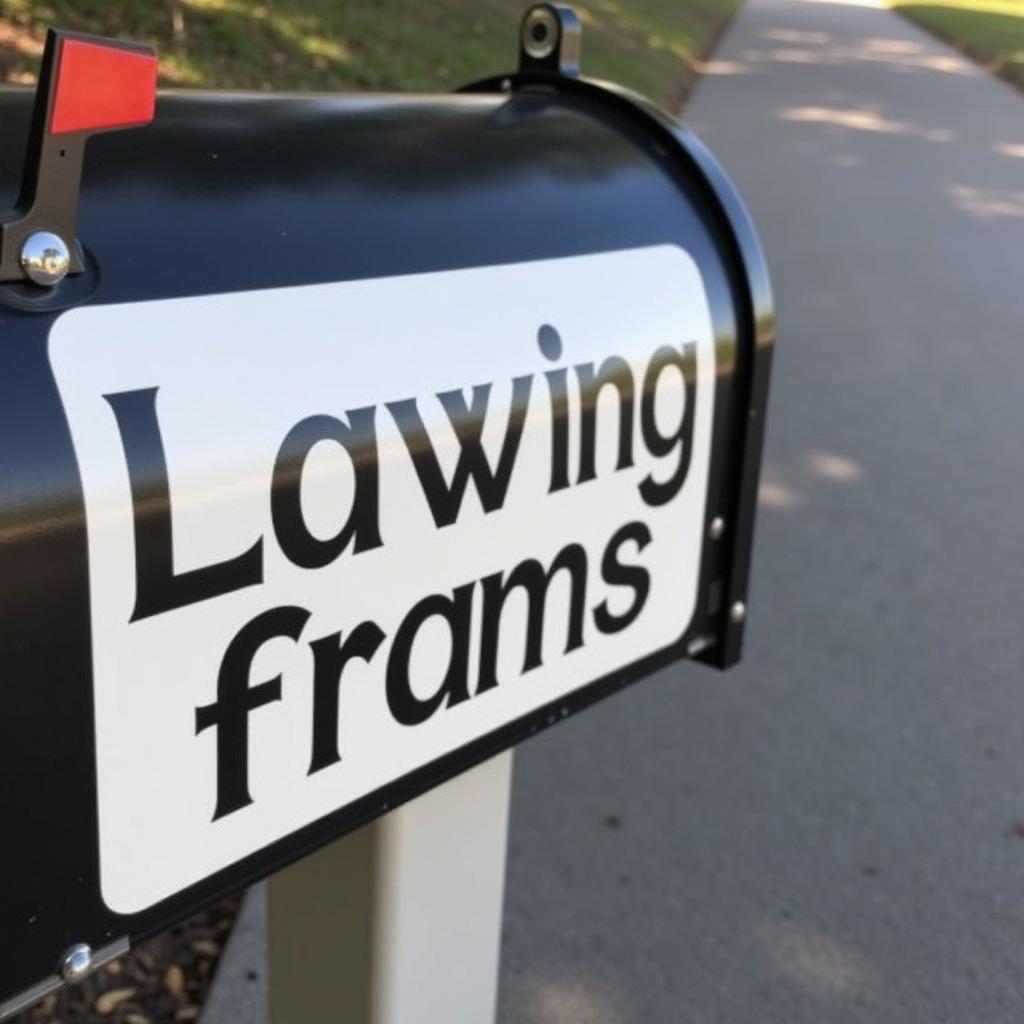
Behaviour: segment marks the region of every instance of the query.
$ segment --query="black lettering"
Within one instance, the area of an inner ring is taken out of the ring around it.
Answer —
[[[566,369],[544,372],[548,382],[551,398],[552,432],[551,461],[551,470],[549,494],[566,488],[570,485],[568,467],[569,437],[569,405]]]
[[[166,459],[156,409],[157,387],[104,395],[114,412],[125,456],[133,505],[136,597],[130,621],[134,622],[169,610],[223,595],[263,582],[262,537],[239,556],[176,574],[174,567],[172,513]]]
[[[473,386],[472,403],[468,407],[462,390],[443,392],[437,395],[456,434],[460,448],[458,460],[450,486],[446,481],[429,435],[420,416],[415,399],[391,402],[387,406],[401,432],[437,527],[450,525],[457,520],[468,481],[472,479],[485,512],[491,512],[503,506],[522,434],[532,386],[532,376],[514,377],[509,418],[496,469],[491,469],[481,442],[481,437],[488,406],[491,384]]]
[[[455,587],[451,596],[436,594],[419,601],[406,615],[396,633],[389,656],[386,673],[386,697],[391,714],[401,725],[414,726],[428,720],[441,705],[452,707],[468,699],[468,663],[474,583]],[[451,648],[445,675],[437,691],[429,697],[420,699],[412,690],[410,678],[410,658],[413,644],[422,625],[433,616],[441,617],[448,627],[451,638]]]
[[[673,448],[679,448],[679,461],[673,474],[664,482],[656,482],[652,473],[639,483],[639,492],[644,502],[651,506],[663,505],[676,496],[686,480],[691,460],[696,400],[696,342],[690,342],[683,345],[681,352],[667,346],[660,347],[653,355],[644,375],[641,405],[641,430],[644,442],[650,453],[659,458],[669,454]],[[655,417],[655,399],[660,374],[670,366],[676,367],[682,375],[685,387],[683,412],[678,429],[668,435],[661,435]]]
[[[633,466],[632,452],[634,385],[631,369],[625,359],[613,355],[604,361],[595,376],[593,364],[580,364],[575,367],[580,387],[581,412],[580,455],[579,484],[596,477],[595,457],[597,426],[596,422],[598,398],[602,389],[607,386],[614,386],[619,398],[619,427],[617,471]]]
[[[294,606],[283,606],[264,612],[245,625],[229,644],[221,663],[217,684],[217,700],[210,704],[195,709],[196,736],[211,726],[217,729],[217,798],[213,821],[251,804],[252,800],[248,786],[248,716],[254,709],[281,700],[281,675],[251,687],[249,679],[251,664],[258,650],[271,639],[285,637],[297,641],[310,615],[305,609]]]
[[[311,762],[307,773],[311,775],[342,760],[338,748],[338,722],[341,678],[348,662],[356,658],[369,663],[386,637],[384,633],[373,621],[363,621],[342,641],[342,633],[338,632],[315,640],[310,644],[314,657],[313,732]]]
[[[294,426],[286,436],[278,452],[272,476],[271,511],[275,532],[282,551],[294,565],[304,568],[318,568],[329,564],[337,558],[354,539],[353,552],[357,553],[382,546],[379,524],[379,476],[375,427],[375,407],[348,410],[349,425],[334,417],[325,415],[310,416]],[[347,452],[354,470],[355,482],[352,504],[345,522],[334,536],[324,539],[315,537],[309,530],[301,506],[301,482],[304,465],[310,451],[318,443],[325,440],[335,442]]]
[[[567,371],[563,368],[544,373],[548,382],[551,400],[552,434],[550,494],[566,488],[570,485],[568,473],[569,425],[569,404],[567,384]],[[545,359],[556,363],[561,357],[563,348],[561,336],[552,325],[544,324],[538,329],[537,338],[538,348]]]
[[[482,578],[483,602],[479,675],[477,694],[498,685],[496,671],[500,623],[503,607],[510,593],[519,586],[525,590],[528,602],[527,630],[522,674],[542,665],[543,636],[545,609],[549,588],[556,574],[561,571],[568,572],[571,580],[570,611],[565,654],[582,646],[587,582],[587,560],[585,551],[580,544],[570,544],[559,551],[546,572],[538,560],[528,559],[518,564],[506,579],[501,572]]]
[[[638,554],[651,542],[652,538],[649,528],[642,522],[637,521],[626,524],[613,535],[606,546],[601,565],[602,577],[609,585],[630,587],[634,593],[633,601],[625,612],[613,614],[609,609],[607,600],[602,601],[594,610],[594,620],[597,627],[602,633],[608,634],[618,632],[628,627],[640,614],[648,598],[650,589],[650,575],[647,569],[638,565],[627,565],[619,560],[620,549],[628,541],[635,542]]]

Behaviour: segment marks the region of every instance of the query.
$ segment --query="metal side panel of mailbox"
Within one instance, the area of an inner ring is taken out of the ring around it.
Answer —
[[[151,128],[93,139],[85,163],[77,225],[87,269],[51,290],[0,284],[0,816],[4,831],[0,896],[0,1003],[39,982],[74,942],[117,950],[277,868],[655,669],[688,655],[723,667],[738,658],[772,332],[769,290],[755,236],[729,184],[695,139],[633,98],[592,84],[526,75],[455,96],[310,97],[161,94]],[[28,93],[0,91],[0,201],[13,203],[32,104]]]

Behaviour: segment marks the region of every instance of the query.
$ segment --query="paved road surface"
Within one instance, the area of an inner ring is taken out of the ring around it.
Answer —
[[[865,6],[797,0],[750,0],[717,52],[684,118],[717,152],[749,201],[774,269],[780,328],[745,667],[722,677],[694,668],[669,671],[527,745],[517,754],[501,1009],[501,1024],[715,1022],[782,1024],[841,1022],[1016,1022],[1024,1020],[1024,842],[1011,828],[1024,814],[1024,98],[887,11]]]
[[[687,112],[687,120],[714,147],[750,201],[774,268],[780,327],[746,666],[725,676],[691,666],[664,673],[524,746],[516,757],[500,1024],[659,1024],[663,1022],[989,1024],[1024,1020],[1024,840],[1013,831],[1024,805],[1024,99],[895,16],[874,7],[806,0],[750,0],[720,47]],[[207,1022],[238,1021],[245,957],[234,957],[235,983],[223,988]],[[258,917],[244,948],[259,957]]]

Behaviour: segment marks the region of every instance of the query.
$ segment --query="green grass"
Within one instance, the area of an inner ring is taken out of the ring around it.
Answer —
[[[917,0],[891,0],[892,6],[977,59],[988,68],[1024,88],[1024,0],[931,0],[925,4]]]
[[[31,82],[47,25],[149,41],[158,48],[163,84],[190,87],[301,90],[442,90],[515,67],[518,22],[527,4],[518,0],[297,0],[177,0],[185,33],[174,33],[173,0],[0,0],[0,81]],[[613,79],[663,102],[675,96],[693,65],[740,0],[588,0],[578,10],[584,23],[583,65],[585,74]]]

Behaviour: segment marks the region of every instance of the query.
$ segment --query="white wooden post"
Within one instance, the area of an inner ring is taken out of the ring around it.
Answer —
[[[272,877],[268,887],[269,1024],[420,1024],[431,1022],[487,1024],[495,1018],[512,757],[507,751]]]

